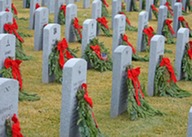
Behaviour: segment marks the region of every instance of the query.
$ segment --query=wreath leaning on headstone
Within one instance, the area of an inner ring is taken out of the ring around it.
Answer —
[[[106,18],[107,17],[99,17],[101,18],[97,18],[97,22],[98,28],[102,30],[105,36],[109,37],[113,36],[110,34],[110,28],[109,30],[108,22]]]
[[[77,102],[78,118],[77,124],[79,127],[79,131],[82,137],[103,137],[102,133],[101,133],[96,120],[94,116],[94,113],[92,109],[93,108],[93,104],[92,100],[88,95],[87,86],[84,82],[78,90],[76,96],[78,103]]]
[[[102,4],[102,14],[101,12],[102,16],[107,17],[109,17],[109,13],[107,7],[109,7],[108,2],[107,4],[106,0],[101,0]]]
[[[163,113],[158,110],[157,110],[150,106],[146,100],[145,101],[143,90],[141,86],[140,82],[138,78],[140,73],[140,68],[138,67],[134,69],[131,65],[127,67],[127,78],[128,96],[128,115],[131,120],[135,120],[139,118],[144,118],[149,116],[149,117],[157,115],[163,115]]]
[[[72,21],[73,28],[73,32],[76,37],[77,41],[81,43],[82,39],[82,28],[83,28],[79,23],[79,21],[77,17],[75,17]]]
[[[145,26],[145,28],[143,30],[143,41],[145,42],[143,42],[145,46],[146,48],[147,46],[146,51],[149,51],[149,48],[151,39],[155,34],[154,30],[150,25],[149,27]]]
[[[154,83],[155,81],[154,90],[154,95],[157,96],[167,96],[171,97],[180,98],[191,96],[192,95],[188,92],[180,88],[176,85],[177,80],[175,74],[174,70],[169,59],[170,58],[165,58],[161,56],[160,58],[160,62],[157,67],[156,69]]]
[[[157,8],[156,9],[155,5],[152,4],[151,7],[152,12],[154,15],[157,20],[158,18],[158,12],[159,12]]]
[[[167,1],[164,5],[166,6],[168,11],[166,12],[168,12],[167,17],[170,18],[174,16],[173,9],[171,7],[170,3]]]
[[[192,29],[190,28],[188,23],[183,16],[180,16],[178,19],[182,26],[182,27],[190,29],[189,30],[189,37],[192,37]]]
[[[184,75],[184,79],[186,80],[188,80],[192,81],[192,41],[188,41],[190,42],[186,44],[183,58],[182,63],[182,68]]]
[[[85,50],[84,55],[85,60],[89,63],[90,67],[90,68],[94,68],[94,69],[102,72],[108,70],[112,70],[112,61],[110,57],[109,58],[109,54],[108,49],[106,49],[103,43],[99,42],[99,40],[95,38],[89,41],[91,42],[87,45],[87,46]]]
[[[64,4],[62,5],[61,5],[59,10],[58,21],[60,25],[66,24],[65,23],[66,9],[66,5]]]
[[[163,28],[162,33],[166,38],[166,43],[169,44],[174,44],[175,42],[173,38],[173,36],[175,33],[171,25],[172,21],[173,20],[167,19],[164,21],[164,25]]]

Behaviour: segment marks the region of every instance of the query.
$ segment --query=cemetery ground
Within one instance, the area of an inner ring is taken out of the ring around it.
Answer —
[[[188,120],[188,114],[189,110],[192,105],[192,96],[182,99],[167,97],[150,97],[146,96],[145,98],[152,106],[165,113],[165,116],[158,116],[131,121],[130,121],[126,112],[116,118],[112,119],[110,116],[110,109],[112,85],[112,71],[109,71],[101,73],[94,70],[88,70],[87,79],[88,89],[90,97],[92,97],[94,104],[93,104],[95,116],[97,120],[99,127],[106,137],[172,137],[186,137]],[[23,76],[24,89],[30,92],[34,92],[41,96],[41,100],[34,102],[19,102],[19,118],[21,123],[22,133],[27,137],[59,137],[60,123],[61,99],[61,91],[62,85],[54,82],[55,83],[43,84],[42,81],[42,51],[34,51],[34,30],[29,30],[29,9],[22,9],[22,0],[12,0],[19,12],[18,18],[25,18],[28,20],[18,20],[19,32],[32,35],[32,37],[26,37],[25,39],[24,48],[27,54],[33,57],[28,61],[23,61],[21,68],[22,78]],[[141,67],[141,71],[140,80],[142,84],[144,84],[147,91],[148,73],[148,62],[133,62],[132,63],[134,67]],[[82,1],[76,3],[78,6],[78,15],[81,25],[84,20],[91,17],[91,8],[87,9],[82,9]],[[174,53],[165,53],[165,56],[171,59],[172,64],[174,64],[176,44],[166,44],[165,48],[170,50]],[[138,27],[138,16],[139,12],[126,12],[133,26]],[[112,48],[112,37],[99,36],[99,41],[103,42],[111,52]],[[192,93],[192,82],[181,81],[177,84],[182,88]],[[137,32],[126,31],[127,34],[131,43],[136,47],[137,36]],[[76,42],[74,43],[69,43],[69,48],[79,48],[78,57],[81,57],[81,44]],[[191,27],[192,25],[192,14],[184,16],[188,22]],[[157,20],[154,19],[148,23],[155,28],[155,32],[157,27]],[[111,0],[107,0],[110,6],[108,8],[111,15]],[[64,36],[64,25],[62,25],[62,30],[61,32],[63,38]],[[142,56],[150,54],[145,52],[143,53],[138,53]],[[53,22],[53,13],[50,16],[50,22]],[[112,19],[108,18],[110,27],[111,20]]]

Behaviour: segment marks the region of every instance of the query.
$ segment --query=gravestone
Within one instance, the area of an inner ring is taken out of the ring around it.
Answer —
[[[125,15],[121,14],[119,14],[115,16],[114,19],[114,27],[113,34],[112,49],[112,54],[113,54],[115,49],[119,46],[122,40],[121,35],[122,34],[126,33],[125,32],[126,20],[125,22],[126,18]]]
[[[145,26],[149,25],[148,24],[148,13],[145,11],[143,11],[139,13],[138,26],[138,35],[137,39],[138,37],[137,42],[137,51],[141,52],[142,51],[146,49],[145,45],[144,44],[143,29],[144,31]]]
[[[188,127],[188,130],[187,137],[192,137],[192,108],[191,106],[189,113]]]
[[[127,73],[126,69],[128,65],[131,65],[132,59],[132,51],[131,47],[121,45],[116,48],[113,54],[114,58],[113,59],[113,64],[112,89],[111,107],[111,117],[116,117],[127,110],[127,106],[128,100],[127,102],[128,95],[127,78]]]
[[[186,12],[187,9],[186,1],[187,2],[186,0],[182,0],[182,6]]]
[[[16,40],[14,35],[10,34],[0,34],[0,69],[2,69],[4,65],[4,62],[7,57],[15,58],[15,46]]]
[[[37,4],[41,5],[40,1],[41,3],[41,0],[30,0],[30,16],[29,29],[34,29],[34,24],[35,18],[34,20],[35,16],[35,9],[36,11],[35,7],[36,9],[36,4]]]
[[[50,0],[42,0],[42,6],[47,6],[48,5],[48,1]]]
[[[122,9],[121,4],[121,0],[113,0],[112,3],[112,17],[111,22],[112,20],[111,27],[113,30],[113,22],[115,15],[116,15],[122,10],[121,7]]]
[[[54,22],[57,23],[58,23],[58,18],[61,5],[63,5],[65,1],[66,0],[55,0],[55,5],[54,18]]]
[[[46,27],[44,26],[48,24],[48,17],[49,13],[48,12],[48,8],[44,7],[42,7],[38,8],[35,12],[35,24],[34,39],[34,49],[38,51],[38,50],[42,50],[43,48],[43,28]]]
[[[83,8],[89,8],[90,6],[90,0],[83,0]]]
[[[62,93],[62,103],[60,121],[60,137],[78,137],[80,136],[77,124],[78,116],[77,107],[77,103],[76,94],[79,87],[84,83],[86,83],[87,67],[87,62],[83,59],[74,58],[69,60],[68,60],[64,66],[63,71]]]
[[[1,12],[0,13],[0,34],[3,33],[4,33],[4,25],[8,23],[12,23],[13,19],[13,14],[10,12],[3,11]]]
[[[6,137],[6,133],[5,124],[7,118],[12,117],[15,113],[17,116],[18,112],[18,101],[19,89],[19,85],[17,80],[4,78],[0,78],[0,110],[0,137]]]
[[[74,4],[68,4],[66,10],[66,22],[65,33],[65,37],[68,43],[69,42],[74,42],[75,40],[75,35],[73,31],[72,21],[76,16],[77,18],[77,6]]]
[[[186,45],[189,41],[189,29],[185,28],[180,28],[177,33],[177,36],[176,49],[175,65],[175,68],[177,75],[176,74],[177,80],[181,80],[183,76],[182,71],[182,62],[185,50],[185,47]]]
[[[176,2],[174,6],[174,12],[173,23],[173,27],[175,34],[176,37],[177,32],[180,27],[180,24],[178,19],[180,15],[181,17],[182,13],[182,4],[180,2]]]
[[[66,0],[66,4],[68,5],[69,4],[74,4],[74,0]]]
[[[5,10],[4,0],[0,0],[0,12],[2,11],[6,11]]]
[[[163,26],[164,28],[164,23],[167,18],[167,7],[163,5],[162,4],[159,8],[158,20],[157,33],[157,34],[161,35],[162,34]]]
[[[152,12],[151,5],[153,5],[154,1],[155,0],[146,0],[146,6],[145,10],[147,11],[148,15],[148,20],[151,20],[152,18]]]
[[[174,6],[177,0],[171,0],[171,7],[174,8]]]
[[[168,1],[166,0],[160,0],[160,6],[162,5],[166,5],[164,4]]]
[[[59,41],[60,40],[61,32],[61,28],[59,24],[49,24],[45,26],[43,30],[43,56],[42,60],[43,58],[42,69],[42,82],[44,83],[48,83],[54,81],[54,76],[52,75],[51,77],[49,74],[49,56],[52,51],[53,46],[55,45],[56,41]]]
[[[82,55],[84,55],[84,52],[86,48],[87,44],[89,44],[91,39],[94,39],[96,36],[96,25],[97,27],[96,20],[94,19],[86,19],[83,24],[82,39]]]
[[[49,13],[54,13],[55,7],[55,0],[48,0],[47,2],[47,6],[49,10]]]
[[[145,10],[143,7],[142,9],[142,5],[143,1],[147,2],[145,1],[147,0],[139,0],[139,8],[141,12],[141,10]],[[146,4],[145,5],[146,7]]]
[[[164,36],[160,35],[156,35],[152,37],[150,47],[150,55],[149,62],[148,77],[148,92],[149,96],[153,96],[154,92],[154,80],[155,76],[156,68],[159,62],[160,56],[163,55],[164,55],[164,44],[165,40]]]
[[[126,11],[133,11],[134,9],[133,5],[132,0],[127,0],[125,1],[126,5]],[[135,2],[136,4],[136,1],[134,0]]]
[[[23,0],[23,8],[27,8],[27,0]]]
[[[5,10],[8,9],[9,11],[10,13],[12,9],[11,5],[12,3],[12,0],[4,0],[5,4]]]

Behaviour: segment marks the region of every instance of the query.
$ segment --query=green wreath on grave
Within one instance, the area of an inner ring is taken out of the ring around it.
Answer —
[[[66,24],[65,23],[66,9],[66,5],[64,4],[62,5],[61,5],[59,10],[58,21],[60,25]]]
[[[112,61],[110,57],[109,58],[109,53],[107,48],[105,48],[104,44],[97,39],[95,38],[91,40],[90,41],[85,50],[84,55],[85,60],[89,63],[90,66],[89,67],[99,71],[101,72],[109,70],[112,70]]]
[[[55,81],[61,83],[62,81],[62,70],[64,65],[66,61],[77,56],[74,54],[78,51],[77,50],[73,50],[68,47],[68,44],[65,38],[64,38],[60,41],[56,41],[55,46],[54,44],[51,52],[49,56],[49,60],[48,64],[50,72],[49,73],[50,76],[53,75],[55,76]]]
[[[143,41],[145,48],[146,46],[146,51],[150,52],[149,51],[150,43],[151,39],[155,34],[154,30],[150,25],[149,27],[145,26],[145,28],[143,30]]]
[[[144,118],[153,116],[157,115],[161,116],[164,114],[158,110],[155,109],[151,106],[148,103],[145,99],[143,94],[144,88],[142,89],[140,82],[138,78],[140,73],[140,68],[138,67],[134,69],[130,64],[127,68],[127,78],[128,96],[128,115],[131,120],[135,120],[139,118]]]
[[[16,37],[16,58],[22,60],[28,60],[32,57],[27,56],[24,52],[23,47],[24,40],[23,39],[19,34],[17,31],[18,30],[18,26],[16,21],[13,17],[13,22],[12,24],[10,23],[5,24],[4,27],[5,32],[10,34],[14,34]]]
[[[81,43],[82,39],[82,28],[83,28],[79,23],[79,21],[77,17],[75,17],[72,21],[73,28],[73,32],[76,37],[77,41]]]
[[[180,16],[178,19],[181,24],[183,28],[188,28],[189,30],[189,37],[192,37],[192,29],[190,28],[188,23],[183,16]]]
[[[151,6],[152,12],[154,15],[157,20],[158,18],[158,12],[159,12],[157,8],[156,9],[155,5],[152,4]]]
[[[113,35],[111,33],[110,35],[110,30],[108,25],[108,21],[107,21],[106,17],[99,17],[101,18],[97,18],[97,22],[98,28],[102,30],[105,36],[110,37]]]
[[[137,61],[143,61],[144,62],[149,61],[149,57],[145,56],[146,57],[141,57],[137,54],[135,49],[131,43],[129,42],[128,37],[126,34],[121,34],[122,44],[122,45],[126,45],[131,47],[132,49],[132,60]]]
[[[188,97],[192,95],[188,92],[182,89],[176,85],[177,80],[175,74],[174,70],[169,59],[170,58],[167,58],[160,56],[160,62],[157,67],[156,69],[154,83],[154,95],[157,96],[165,96],[179,98]]]
[[[183,58],[182,63],[182,72],[183,70],[185,80],[188,80],[192,81],[192,41],[188,41],[190,42],[186,44]]]
[[[107,17],[109,17],[109,13],[107,7],[109,7],[109,6],[106,1],[107,0],[101,0],[102,4],[102,16]]]
[[[173,36],[175,33],[171,25],[172,21],[172,20],[167,19],[164,21],[164,25],[163,28],[162,33],[166,38],[166,43],[169,44],[174,44],[175,42],[173,38]]]
[[[10,117],[6,119],[5,125],[6,129],[6,133],[7,137],[24,137],[21,132],[20,123],[15,113],[12,117],[13,118]]]
[[[124,12],[119,12],[119,14],[125,15],[126,19],[126,30],[133,31],[135,31],[135,33],[138,29],[136,27],[132,26],[130,21]]]
[[[16,79],[19,83],[19,91],[20,89],[19,96],[19,100],[22,101],[35,101],[40,100],[40,97],[36,94],[29,94],[23,90],[22,76],[21,75],[19,67],[22,62],[21,60],[14,60],[11,58],[6,58],[4,62],[4,66],[0,71],[0,75],[5,78],[11,78]]]
[[[77,100],[78,104],[77,102],[78,119],[77,124],[79,127],[79,131],[81,136],[84,137],[103,137],[103,136],[99,128],[95,118],[94,115],[94,113],[92,109],[93,108],[93,104],[92,100],[88,95],[87,86],[84,82],[79,88],[76,95]]]
[[[172,18],[174,14],[173,15],[173,10],[170,5],[170,2],[167,1],[164,5],[167,7],[168,11],[166,12],[168,12],[167,16],[168,18]]]

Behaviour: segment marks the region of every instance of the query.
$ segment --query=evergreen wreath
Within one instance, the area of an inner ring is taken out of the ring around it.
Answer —
[[[61,83],[62,81],[62,70],[66,61],[77,56],[75,56],[76,51],[69,48],[68,45],[68,44],[65,38],[64,37],[61,41],[57,41],[54,46],[53,45],[52,51],[49,56],[49,61],[48,63],[50,72],[49,73],[50,76],[54,74],[55,78],[55,81]]]
[[[109,17],[109,13],[107,7],[109,7],[108,2],[107,4],[106,0],[101,0],[102,4],[102,16]]]
[[[109,30],[108,22],[106,18],[107,17],[99,17],[101,18],[97,18],[97,24],[100,30],[101,29],[102,30],[105,35],[105,36],[109,37],[113,36],[110,34],[110,28]]]
[[[166,43],[169,44],[174,44],[175,42],[173,38],[173,36],[175,33],[171,25],[172,21],[172,20],[167,19],[164,21],[164,25],[163,28],[162,33],[166,38]]]
[[[174,13],[173,14],[173,10],[170,5],[170,2],[167,1],[164,5],[166,6],[168,10],[168,15],[167,13],[168,18],[169,18],[173,17]]]
[[[132,60],[137,61],[145,61],[143,62],[149,61],[149,58],[147,57],[141,57],[137,54],[135,49],[131,43],[129,42],[128,37],[126,34],[121,34],[122,41],[122,45],[126,45],[131,47],[132,49],[132,54],[133,52],[132,56]]]
[[[183,70],[185,80],[188,80],[192,81],[192,41],[188,41],[190,42],[186,44],[183,58],[182,63],[182,72]]]
[[[157,20],[158,18],[158,12],[159,12],[157,8],[156,9],[155,5],[151,5],[152,12]]]
[[[161,56],[160,58],[160,62],[157,67],[156,69],[154,83],[154,95],[157,96],[166,96],[170,97],[181,98],[190,96],[192,95],[188,92],[180,88],[176,85],[177,80],[175,74],[174,70],[169,59],[170,58],[165,58]]]
[[[135,120],[139,118],[144,118],[153,116],[158,115],[162,116],[164,114],[158,110],[155,109],[151,106],[148,103],[144,98],[144,95],[142,91],[143,90],[140,84],[140,82],[138,78],[140,73],[140,67],[135,68],[135,69],[130,66],[128,66],[127,69],[127,78],[128,96],[128,115],[131,120]]]
[[[36,94],[29,94],[23,90],[22,85],[23,85],[22,82],[22,78],[19,67],[22,62],[21,60],[14,60],[11,58],[6,58],[4,62],[4,66],[0,71],[0,75],[5,78],[11,78],[16,79],[19,83],[19,91],[20,89],[19,96],[19,100],[22,101],[35,101],[40,100],[40,97]]]
[[[132,26],[130,21],[124,12],[119,12],[119,14],[125,15],[126,19],[126,30],[133,31],[137,31],[138,29],[136,27]]]
[[[12,117],[13,118],[8,117],[10,118],[7,118],[5,123],[6,129],[6,133],[7,137],[24,137],[21,132],[20,123],[15,113]]]
[[[188,28],[189,30],[189,37],[192,37],[192,29],[190,28],[188,23],[183,16],[180,16],[178,19],[181,24],[183,28]]]
[[[89,97],[87,89],[87,86],[84,82],[79,88],[77,92],[76,96],[78,103],[77,102],[78,118],[77,125],[79,126],[79,130],[81,137],[103,137],[102,133],[101,133],[95,118],[94,115],[94,113],[92,109],[93,107],[93,103],[91,98]]]
[[[59,10],[58,21],[60,25],[61,25],[65,24],[66,10],[66,5],[64,4],[62,5],[61,5]]]
[[[154,30],[150,25],[149,27],[145,26],[145,28],[143,30],[143,38],[144,44],[146,48],[146,51],[149,51],[149,48],[151,39],[155,34]]]
[[[159,7],[158,2],[159,4],[159,0],[154,0],[154,5],[157,7]]]
[[[84,56],[85,60],[89,63],[90,67],[101,72],[109,70],[112,70],[112,61],[110,57],[109,58],[109,54],[108,49],[106,49],[103,43],[99,42],[99,40],[95,38],[89,41],[91,42],[87,45],[87,46],[85,50]]]
[[[75,17],[72,21],[73,28],[73,32],[76,37],[77,41],[81,43],[82,39],[82,27],[79,23],[79,21],[77,17]]]
[[[17,31],[18,30],[18,26],[16,21],[13,17],[13,22],[12,24],[10,23],[5,24],[4,27],[5,32],[10,34],[14,34],[16,37],[16,58],[22,60],[28,60],[32,57],[27,56],[24,52],[23,49],[23,45],[22,45],[24,42],[23,38],[21,37]]]

